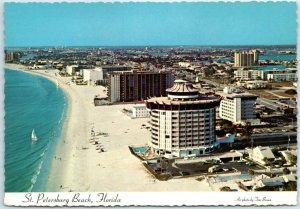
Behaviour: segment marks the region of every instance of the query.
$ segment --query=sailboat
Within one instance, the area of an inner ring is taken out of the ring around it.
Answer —
[[[35,130],[33,128],[31,136],[32,141],[37,141],[38,138],[37,137],[35,133]]]

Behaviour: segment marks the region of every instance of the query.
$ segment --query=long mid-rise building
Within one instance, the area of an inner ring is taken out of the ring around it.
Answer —
[[[255,50],[250,50],[250,51],[236,52],[234,55],[234,66],[236,67],[251,66],[258,65],[259,59],[259,52]]]
[[[251,70],[243,69],[239,69],[235,71],[234,72],[234,78],[240,80],[250,80],[263,79],[264,77],[264,71],[262,70]]]
[[[167,88],[171,87],[175,79],[174,75],[169,72],[156,72],[140,71],[136,71],[132,70],[132,71],[111,72],[108,77],[108,97],[111,102],[125,102],[140,101],[145,100],[149,97],[158,96],[165,96]]]
[[[278,82],[283,81],[296,81],[297,79],[297,69],[295,68],[275,69],[275,68],[271,70],[249,70],[242,68],[235,71],[234,72],[234,78],[241,81],[250,80],[257,80],[255,79],[272,81]]]
[[[167,97],[154,97],[147,100],[146,105],[150,112],[151,132],[151,146],[154,151],[160,154],[170,154],[179,157],[192,155],[197,156],[209,153],[215,150],[218,145],[216,141],[215,126],[216,106],[218,106],[221,98],[216,96],[201,95],[191,84],[183,80],[176,80],[172,88],[167,89]]]

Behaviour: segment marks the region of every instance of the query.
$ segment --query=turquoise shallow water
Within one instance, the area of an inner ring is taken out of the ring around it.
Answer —
[[[5,69],[5,192],[25,192],[30,191],[34,192],[45,191],[45,187],[47,182],[53,156],[57,142],[60,136],[63,123],[67,109],[67,100],[61,89],[57,88],[55,84],[45,78],[17,71]],[[38,139],[35,143],[31,141],[31,133],[34,128]]]
[[[297,59],[297,55],[295,54],[277,54],[273,55],[261,55],[259,56],[259,60],[270,60],[285,61],[292,61]]]

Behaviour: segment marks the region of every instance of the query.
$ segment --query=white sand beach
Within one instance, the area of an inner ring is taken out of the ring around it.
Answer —
[[[53,159],[50,175],[47,187],[47,192],[65,192],[69,191],[90,192],[121,192],[126,191],[135,192],[142,191],[155,192],[170,191],[174,192],[193,191],[212,191],[209,185],[206,181],[198,182],[195,178],[175,179],[167,181],[158,181],[145,169],[140,160],[130,153],[128,146],[133,145],[137,146],[147,144],[150,139],[150,132],[145,129],[141,129],[141,125],[147,123],[148,119],[131,119],[120,111],[124,108],[130,109],[134,104],[103,106],[95,107],[93,101],[94,96],[99,94],[104,96],[104,87],[98,86],[78,86],[71,82],[71,77],[65,77],[55,76],[56,70],[31,70],[26,72],[37,74],[47,77],[54,82],[59,81],[59,87],[61,87],[68,97],[68,111],[63,128],[63,132],[56,149],[55,157]],[[92,126],[95,132],[103,132],[109,134],[106,137],[102,135],[97,136],[102,147],[106,151],[100,153],[96,149],[96,145],[90,143]],[[6,67],[15,69],[24,70],[25,66],[8,64],[7,63]]]

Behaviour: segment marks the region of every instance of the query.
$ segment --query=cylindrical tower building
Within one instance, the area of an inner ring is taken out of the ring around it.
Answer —
[[[216,96],[201,95],[198,90],[193,87],[191,83],[183,80],[175,80],[173,87],[166,90],[168,95],[167,97],[154,97],[146,100],[146,106],[150,112],[151,132],[151,146],[157,153],[164,154],[171,154],[178,157],[193,155],[197,156],[209,153],[213,151],[217,145],[215,131],[216,106],[219,105],[221,98]]]

